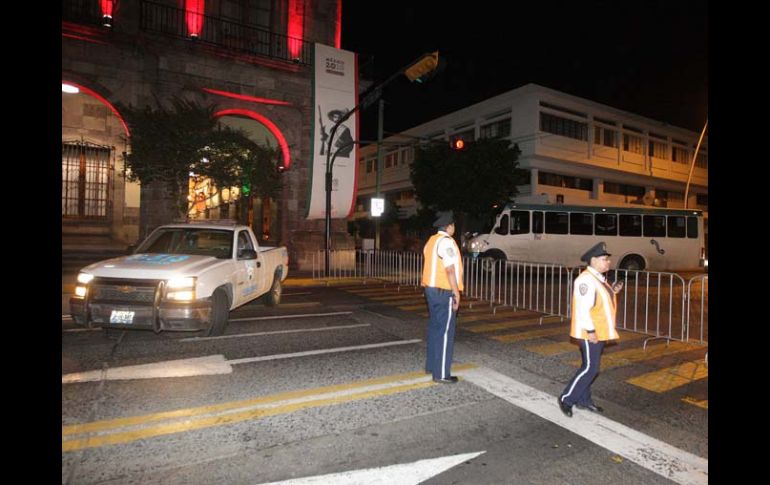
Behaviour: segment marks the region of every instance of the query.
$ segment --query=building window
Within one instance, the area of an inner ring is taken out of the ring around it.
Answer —
[[[582,190],[593,191],[593,180],[583,178],[568,176],[541,171],[538,171],[538,183],[544,185]]]
[[[673,146],[672,149],[672,161],[679,163],[685,164],[689,164],[691,162],[689,153],[687,149],[683,147]]]
[[[375,161],[374,159],[370,159],[366,161],[366,173],[371,173],[374,171]]]
[[[617,139],[616,132],[612,129],[610,129],[598,126],[594,126],[594,144],[599,145],[615,148],[617,147]]]
[[[111,170],[112,148],[85,142],[62,142],[62,216],[69,218],[106,219],[108,215],[109,189],[111,182]]]
[[[511,121],[509,118],[482,126],[480,129],[480,138],[501,138],[510,136],[511,130]]]
[[[668,149],[667,143],[653,140],[649,140],[648,146],[649,150],[649,156],[669,160]]]
[[[604,193],[638,197],[643,197],[645,193],[644,187],[610,182],[604,181]]]
[[[708,154],[703,151],[703,147],[701,147],[701,150],[699,150],[696,160],[695,164],[696,166],[701,168],[708,169]]]
[[[634,153],[643,154],[643,141],[642,137],[625,133],[623,135],[623,150],[629,152]]]
[[[708,194],[705,194],[699,193],[697,194],[696,195],[696,205],[704,207],[708,207]]]
[[[583,141],[587,141],[587,125],[586,123],[560,117],[547,113],[540,112],[540,130],[545,132],[567,137]]]

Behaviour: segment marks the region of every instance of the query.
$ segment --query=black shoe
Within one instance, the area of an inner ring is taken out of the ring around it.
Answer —
[[[575,404],[578,409],[590,410],[589,411],[597,413],[603,413],[604,409],[601,407],[594,404],[585,405]]]
[[[564,414],[568,417],[572,417],[572,406],[568,405],[562,401],[561,397],[560,395],[557,399],[560,408],[563,413]]]
[[[458,377],[454,376],[449,376],[446,378],[442,378],[444,379],[438,378],[433,377],[433,381],[439,383],[453,384],[457,382],[458,382]]]

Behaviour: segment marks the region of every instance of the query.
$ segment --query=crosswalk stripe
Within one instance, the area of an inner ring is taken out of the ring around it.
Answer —
[[[524,349],[544,356],[552,356],[579,350],[575,343],[568,341],[564,342],[561,342],[528,346]],[[647,335],[631,332],[621,331],[619,333],[621,337],[621,342],[626,342],[630,340],[638,339],[646,336]]]
[[[544,328],[546,329],[541,329],[513,334],[497,336],[492,336],[491,338],[504,343],[514,343],[519,341],[548,336],[562,334],[568,330],[564,328]]]
[[[661,393],[708,377],[708,368],[702,360],[688,362],[640,375],[627,380],[628,383],[657,393]]]
[[[702,400],[687,396],[687,397],[682,398],[682,401],[686,403],[691,404],[704,409],[708,409],[708,399]]]
[[[540,323],[540,317],[534,318],[531,317],[513,320],[512,321],[509,316],[506,321],[495,323],[483,324],[464,327],[464,329],[476,333],[490,332],[495,331],[537,325]],[[558,317],[545,317],[549,319],[543,319],[543,323],[546,324],[559,323]],[[562,325],[559,330],[565,331]]]
[[[638,362],[655,359],[664,356],[672,355],[698,349],[699,346],[674,341],[667,345],[660,344],[649,347],[646,351],[642,348],[638,348],[604,354],[602,358],[601,366],[602,370],[629,365]],[[573,360],[568,363],[576,367],[581,366],[581,360]]]

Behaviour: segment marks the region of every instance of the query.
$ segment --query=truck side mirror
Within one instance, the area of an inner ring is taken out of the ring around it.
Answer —
[[[257,259],[257,251],[253,249],[242,249],[238,251],[238,259],[241,260],[252,260]]]

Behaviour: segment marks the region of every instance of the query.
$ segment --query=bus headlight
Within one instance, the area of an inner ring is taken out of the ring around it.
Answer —
[[[195,293],[196,277],[185,277],[181,278],[174,278],[167,281],[167,292],[166,297],[168,300],[187,301],[195,300]]]

